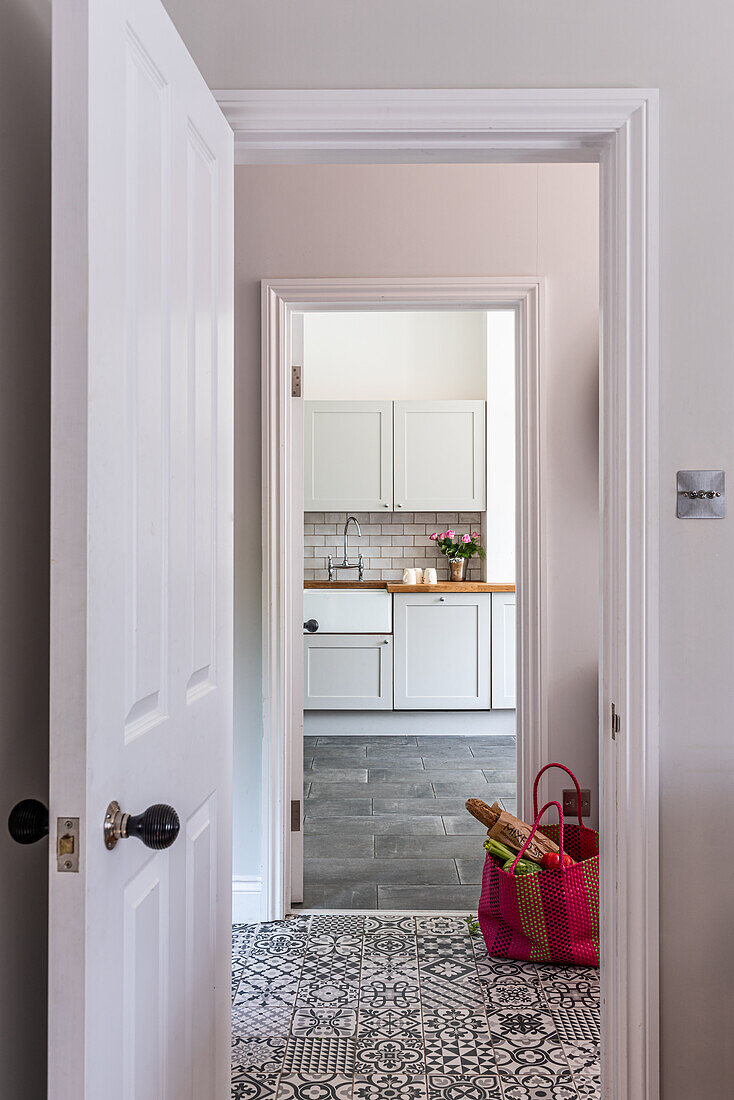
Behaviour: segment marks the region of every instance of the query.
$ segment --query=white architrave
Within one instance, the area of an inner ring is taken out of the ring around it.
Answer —
[[[263,654],[264,718],[263,760],[264,840],[263,908],[266,919],[278,919],[289,909],[291,752],[288,717],[303,707],[293,694],[294,670],[301,670],[301,636],[293,631],[293,622],[300,622],[293,576],[302,552],[302,530],[293,531],[293,518],[302,508],[301,458],[292,449],[291,352],[289,344],[292,315],[315,310],[367,310],[514,309],[517,317],[517,402],[518,418],[516,467],[518,482],[517,535],[519,692],[518,701],[520,807],[532,805],[532,781],[547,756],[543,625],[539,612],[544,600],[544,568],[540,444],[540,384],[542,280],[535,277],[476,278],[472,279],[265,280],[262,293],[264,538],[271,551],[263,565]]]
[[[224,91],[215,94],[235,133],[237,163],[261,163],[599,161],[601,168],[601,562],[602,596],[600,704],[600,766],[602,854],[602,1081],[605,1100],[656,1100],[659,1095],[659,937],[658,830],[659,797],[658,604],[658,367],[659,345],[658,316],[658,91],[631,89],[482,89],[478,90]],[[287,578],[287,515],[280,447],[285,440],[289,390],[276,369],[264,375],[264,520],[278,552],[265,565],[264,681],[266,745],[271,754],[282,716],[288,713],[288,599],[277,599]],[[266,364],[286,363],[283,284],[263,295],[263,329]],[[282,904],[282,855],[277,849],[285,824],[271,803],[265,861],[269,902]],[[270,757],[266,791],[276,791],[279,762]],[[615,741],[611,738],[610,709],[613,701],[623,722]],[[529,522],[534,511],[530,500],[520,500]]]

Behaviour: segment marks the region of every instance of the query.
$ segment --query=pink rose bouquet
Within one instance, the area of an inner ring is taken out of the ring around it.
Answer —
[[[470,558],[477,554],[482,560],[486,556],[484,550],[478,542],[479,534],[475,532],[458,535],[452,529],[445,532],[435,532],[430,535],[430,539],[435,542],[441,553],[450,559]]]

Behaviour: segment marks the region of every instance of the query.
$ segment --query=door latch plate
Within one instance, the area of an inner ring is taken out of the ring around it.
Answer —
[[[57,817],[57,841],[56,845],[57,857],[57,871],[64,873],[74,873],[79,871],[79,854],[80,838],[79,817]]]

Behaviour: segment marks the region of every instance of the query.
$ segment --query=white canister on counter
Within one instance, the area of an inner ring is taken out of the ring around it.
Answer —
[[[423,584],[437,584],[437,570],[434,568],[427,568],[423,570]]]
[[[419,585],[424,583],[424,573],[423,569],[419,567],[415,567],[416,582],[415,583]]]

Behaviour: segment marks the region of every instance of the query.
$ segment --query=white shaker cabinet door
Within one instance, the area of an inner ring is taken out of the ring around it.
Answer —
[[[392,710],[393,683],[392,640],[389,635],[309,635],[304,637],[304,710]]]
[[[394,402],[394,492],[395,508],[416,511],[477,511],[486,508],[486,492],[485,401],[451,401]]]
[[[489,709],[490,704],[490,593],[424,594],[394,595],[394,709],[427,710]]]
[[[304,401],[304,491],[306,511],[372,511],[393,509],[393,409],[391,401]]]
[[[516,594],[512,593],[492,593],[492,709],[516,709]]]

